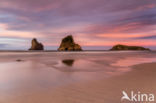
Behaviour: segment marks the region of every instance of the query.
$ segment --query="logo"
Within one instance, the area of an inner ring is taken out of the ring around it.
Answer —
[[[122,91],[123,97],[122,95],[121,101],[126,100],[134,102],[140,102],[138,103],[143,102],[143,103],[148,102],[153,102],[154,100],[154,94],[149,94],[138,92],[136,93],[133,91],[132,90],[129,96],[125,91]]]

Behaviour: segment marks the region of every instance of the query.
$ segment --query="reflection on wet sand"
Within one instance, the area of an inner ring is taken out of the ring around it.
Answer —
[[[66,64],[68,66],[72,66],[74,62],[74,60],[72,59],[64,59],[66,60],[62,60],[62,63]]]
[[[64,61],[64,58],[61,62],[60,59],[57,64],[53,66],[52,67],[62,72],[76,72],[74,73],[79,72],[86,73],[86,76],[89,75],[87,76],[92,75],[96,75],[105,77],[109,77],[113,75],[117,75],[122,73],[127,72],[131,69],[129,68],[125,68],[127,67],[121,68],[123,67],[119,68],[115,68],[107,64],[102,63],[104,64],[93,62],[95,61],[90,60],[76,59],[78,60],[70,59],[65,59]]]
[[[151,89],[153,84],[153,92],[155,88],[155,73],[155,68],[156,64],[152,64],[140,66],[138,70],[130,68],[135,63],[140,63],[154,62],[156,57],[155,53],[150,53],[142,52],[144,53],[136,52],[114,52],[116,53],[108,52],[104,53],[98,52],[81,53],[77,52],[64,53],[60,53],[55,53],[11,53],[9,55],[4,53],[0,55],[0,103],[50,103],[51,101],[55,103],[108,103],[115,103],[120,102],[120,97],[119,93],[124,90],[133,86],[135,91],[137,85],[139,85],[138,89],[144,85],[146,85],[142,87],[147,87],[142,91]],[[115,97],[119,95],[119,98],[113,99],[109,97]],[[17,61],[25,60],[22,62],[17,62]],[[147,58],[153,58],[151,60]]]

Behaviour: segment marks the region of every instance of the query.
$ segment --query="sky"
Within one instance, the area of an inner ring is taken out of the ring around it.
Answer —
[[[55,50],[58,48],[62,38],[68,35],[73,35],[75,42],[81,45],[83,49],[88,50],[106,50],[117,44],[134,45],[147,47],[151,49],[156,50],[156,0],[0,0],[0,50],[26,50],[30,48],[32,38],[37,38],[39,42],[43,44],[47,50]]]

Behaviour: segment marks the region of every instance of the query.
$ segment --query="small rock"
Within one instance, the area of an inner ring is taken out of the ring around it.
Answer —
[[[30,49],[28,50],[44,50],[44,47],[41,42],[40,44],[35,37],[32,41],[32,45]]]
[[[24,60],[18,59],[15,61],[20,62]]]

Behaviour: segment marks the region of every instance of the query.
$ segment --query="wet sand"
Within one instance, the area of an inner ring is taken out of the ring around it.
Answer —
[[[59,87],[54,90],[50,91],[45,91],[37,93],[33,93],[27,97],[27,102],[32,103],[41,103],[45,102],[47,103],[52,102],[57,103],[134,103],[136,102],[123,101],[121,102],[122,92],[123,90],[129,93],[132,91],[136,92],[135,93],[139,92],[144,93],[149,93],[156,94],[156,67],[156,63],[147,63],[149,64],[144,64],[133,66],[133,71],[126,73],[123,75],[121,75],[109,78],[110,79],[105,79],[96,81],[92,81],[84,83],[77,83]],[[25,97],[22,97],[18,103],[23,102],[21,101],[25,99]],[[152,103],[156,103],[154,102],[149,102]]]
[[[122,92],[123,90],[130,94],[130,91],[146,93],[152,93],[156,95],[156,53],[154,52],[95,52],[89,53],[91,52],[73,53],[1,53],[0,56],[0,103],[119,103],[121,102]],[[122,103],[130,103],[127,101],[123,101]],[[21,62],[16,60],[21,59]]]

